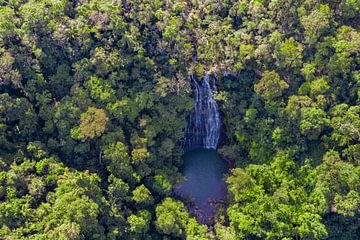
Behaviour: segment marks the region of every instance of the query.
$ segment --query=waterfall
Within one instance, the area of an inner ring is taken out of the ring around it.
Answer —
[[[188,122],[185,133],[185,149],[188,150],[199,148],[216,149],[218,142],[220,134],[220,118],[217,104],[212,95],[212,91],[217,91],[215,83],[215,78],[208,75],[205,75],[200,82],[193,75],[192,78],[194,89],[194,97],[195,105],[188,119]],[[210,77],[212,81],[210,86],[210,82],[209,84]]]

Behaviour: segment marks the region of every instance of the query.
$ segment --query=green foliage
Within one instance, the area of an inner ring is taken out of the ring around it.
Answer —
[[[92,76],[89,81],[85,84],[87,88],[88,88],[90,92],[90,96],[95,100],[106,103],[110,101],[114,100],[115,96],[114,97],[115,92],[114,91],[111,87],[109,83],[108,83],[102,79]]]
[[[352,106],[350,107],[346,104],[335,105],[332,111],[332,118],[330,122],[333,129],[333,131],[330,138],[340,146],[348,146],[357,142],[360,137],[359,133],[360,125],[360,106]]]
[[[16,32],[15,18],[15,14],[13,9],[9,7],[2,7],[0,10],[0,36],[2,36],[2,38],[14,36],[13,35],[17,33]]]
[[[198,224],[196,220],[194,218],[190,218],[186,226],[186,237],[187,239],[200,240],[206,240],[211,239],[211,235],[208,233],[208,229],[206,225],[202,225]]]
[[[129,156],[127,148],[122,142],[118,142],[110,144],[105,148],[104,153],[104,158],[110,160],[110,164],[109,162],[108,167],[109,172],[113,174],[116,177],[125,177],[129,178],[129,175],[131,175],[130,157]]]
[[[159,193],[166,193],[166,194],[170,193],[170,192],[172,188],[172,184],[171,184],[166,176],[159,174],[157,175],[155,175],[153,181],[153,186],[154,190],[158,192]]]
[[[303,46],[295,41],[293,38],[292,38],[285,40],[285,41],[281,46],[277,53],[276,51],[275,53],[278,60],[278,65],[285,68],[290,67],[298,67],[302,65],[302,56]]]
[[[321,222],[321,218],[320,214],[311,202],[311,192],[307,192],[305,188],[301,187],[301,181],[296,180],[297,173],[293,171],[295,165],[293,160],[285,153],[278,153],[270,163],[266,165],[250,165],[245,169],[235,168],[227,180],[234,203],[228,209],[228,214],[231,222],[230,226],[237,238],[245,238],[258,237],[263,239],[284,238],[300,238],[323,239],[328,235],[325,227]]]
[[[315,42],[330,26],[330,22],[332,17],[332,13],[331,10],[328,5],[324,4],[321,4],[316,8],[309,13],[308,15],[301,17],[300,21],[303,26],[305,31],[306,41],[309,43],[315,43]]]
[[[166,198],[163,202],[156,207],[156,228],[162,233],[176,237],[184,236],[185,232],[185,227],[189,219],[189,215],[185,208],[184,204],[180,202],[174,200],[170,198]]]
[[[105,111],[102,109],[98,109],[90,106],[86,112],[81,114],[80,119],[80,124],[78,128],[73,128],[71,131],[72,138],[85,140],[88,139],[93,139],[102,135],[105,131],[107,122],[108,122],[108,118]]]
[[[319,96],[317,95],[322,95],[326,94],[330,87],[327,82],[326,79],[322,78],[320,78],[311,82],[310,87],[310,95],[314,97]]]
[[[354,216],[359,207],[359,196],[358,194],[360,186],[360,170],[359,166],[355,166],[350,163],[342,161],[340,157],[338,152],[331,150],[325,154],[322,164],[317,167],[318,177],[318,187],[320,192],[321,190],[326,197],[328,203],[333,204],[330,206],[330,210],[346,216]]]
[[[6,197],[1,204],[1,225],[4,226],[0,231],[2,236],[9,238],[21,238],[29,234],[37,238],[75,239],[81,236],[90,239],[103,239],[104,231],[103,227],[99,223],[100,213],[105,200],[102,195],[100,187],[98,186],[99,178],[95,175],[88,172],[79,172],[65,168],[58,162],[56,158],[49,158],[41,154],[42,150],[34,150],[34,155],[38,157],[38,162],[25,159],[20,165],[12,164],[9,169],[7,176],[1,171],[1,175],[5,181],[2,186],[6,189]],[[32,203],[37,200],[37,205]],[[36,177],[38,173],[42,177]],[[30,145],[28,149],[32,149]]]
[[[78,1],[58,0],[0,1],[0,239],[211,239],[214,230],[218,239],[356,239],[359,235],[360,99],[360,64],[359,0],[303,1],[267,1],[263,0],[219,1],[102,0]],[[207,73],[216,75],[218,91],[214,95],[221,111],[222,135],[218,151],[235,166],[227,178],[229,194],[222,202],[211,230],[192,218],[184,204],[171,198],[174,188],[183,180],[181,155],[186,119],[193,106],[191,75],[195,74],[200,78]]]
[[[305,108],[301,109],[301,118],[300,127],[301,133],[309,137],[310,140],[316,140],[327,125],[329,121],[328,121],[326,113],[322,110],[318,108],[312,107],[308,108]]]
[[[168,21],[168,25],[165,27],[164,32],[163,34],[165,38],[170,39],[170,40],[175,38],[176,37],[179,30],[179,28],[181,24],[180,19],[176,16],[173,17],[169,19],[171,20]]]
[[[136,189],[132,191],[132,200],[134,201],[138,204],[143,205],[148,205],[152,204],[153,200],[153,198],[150,191],[143,185],[138,186]]]
[[[111,177],[109,181],[110,183],[109,188],[108,186],[110,202],[114,204],[117,204],[121,202],[122,201],[128,200],[129,185],[119,178]]]
[[[145,233],[149,230],[151,217],[151,213],[146,210],[141,210],[136,214],[138,215],[131,214],[127,219],[127,221],[130,225],[130,231],[134,232],[135,233]]]
[[[358,32],[354,29],[352,27],[346,26],[342,26],[337,30],[337,34],[335,40],[334,38],[333,46],[336,50],[338,52],[348,52],[358,54],[360,50],[360,36]]]
[[[358,12],[360,8],[360,4],[359,0],[346,0],[344,3],[343,10],[342,10],[344,18],[351,18],[355,17],[357,12]]]
[[[279,75],[274,71],[268,72],[270,71],[265,71],[259,83],[257,83],[254,87],[255,92],[260,95],[267,100],[271,101],[276,99],[282,96],[282,92],[289,87],[287,83],[285,81],[281,80]]]

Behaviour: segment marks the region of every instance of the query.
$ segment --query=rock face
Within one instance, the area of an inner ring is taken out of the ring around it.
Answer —
[[[215,83],[215,78],[209,75],[205,75],[199,82],[193,75],[192,79],[194,86],[194,97],[195,105],[193,110],[188,119],[187,127],[185,133],[185,150],[189,151],[189,150],[197,148],[216,149],[217,147],[220,134],[220,118],[217,104],[212,95],[213,91],[217,91]]]

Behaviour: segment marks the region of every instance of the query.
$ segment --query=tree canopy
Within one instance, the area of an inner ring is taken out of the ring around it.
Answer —
[[[213,239],[215,234],[219,239],[356,239],[360,234],[360,21],[360,0],[207,0],[203,1],[157,0],[27,0],[0,0],[0,239]],[[221,140],[218,151],[233,167],[225,177],[229,192],[216,214],[213,226],[202,225],[173,191],[184,179],[181,173],[186,120],[194,106],[191,76],[201,77],[205,74],[215,75],[218,90],[214,97],[218,103],[222,122]]]

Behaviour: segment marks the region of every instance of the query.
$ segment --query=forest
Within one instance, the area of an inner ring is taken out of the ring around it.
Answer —
[[[360,0],[0,0],[0,239],[9,240],[31,239],[36,240],[136,240],[177,239],[200,240],[314,239],[359,240],[360,231]],[[192,76],[200,79],[207,74],[215,75],[217,90],[213,96],[220,110],[221,131],[217,152],[232,165],[223,178],[227,185],[227,193],[211,224],[203,224],[174,193],[174,189],[187,179],[182,175],[185,130],[188,118],[194,106]]]

